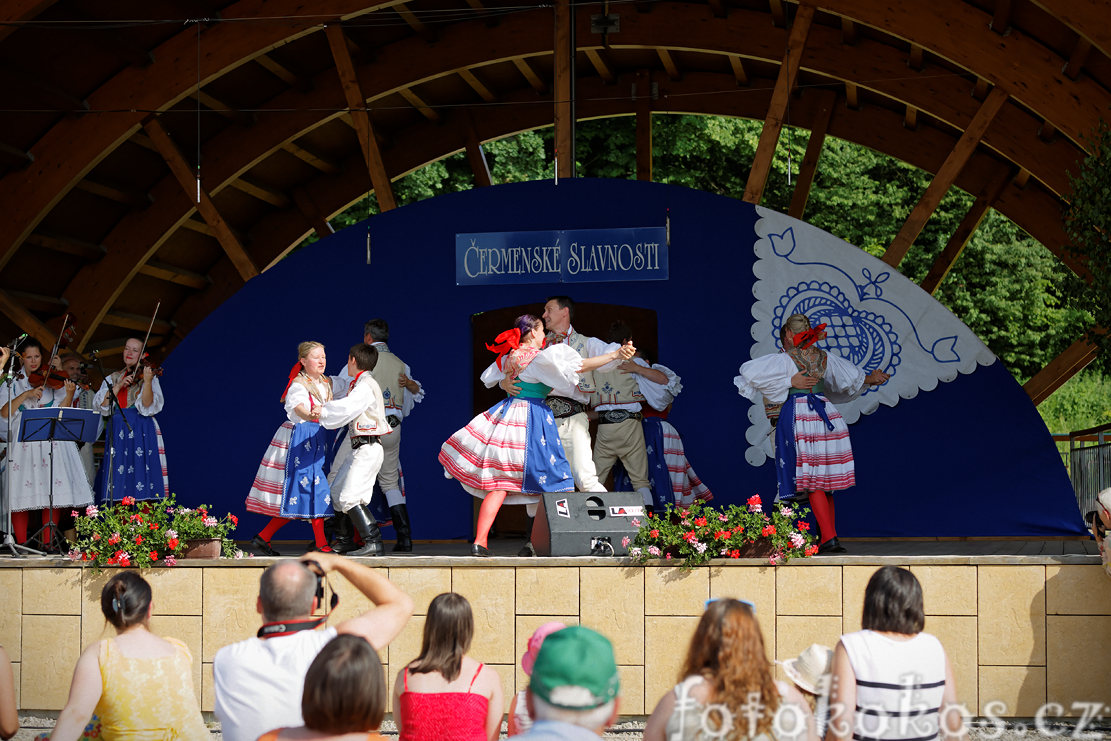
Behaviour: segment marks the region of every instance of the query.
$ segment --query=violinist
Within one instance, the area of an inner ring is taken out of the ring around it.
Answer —
[[[90,410],[94,409],[94,394],[88,384],[88,378],[81,357],[71,352],[62,355],[61,368],[64,375],[78,385],[71,405],[75,408]],[[93,445],[81,441],[78,446],[80,456],[90,485],[94,482],[95,469],[93,455]],[[97,438],[103,431],[103,419],[98,426]]]
[[[76,443],[68,441],[18,442],[10,446],[12,490],[9,497],[14,538],[20,543],[26,543],[30,510],[43,509],[42,522],[44,526],[51,522],[57,525],[60,511],[92,503],[92,492],[82,467]],[[77,386],[72,380],[51,378],[55,359],[45,369],[43,347],[37,340],[27,339],[19,348],[22,367],[11,386],[0,390],[0,426],[6,433],[9,408],[8,401],[11,396],[11,428],[13,438],[18,436],[22,413],[25,409],[71,406]],[[53,462],[54,482],[52,495],[55,509],[50,509],[51,485],[50,478],[51,466],[49,446],[53,446]]]
[[[128,338],[123,349],[124,368],[110,374],[101,385],[93,400],[93,406],[107,418],[105,449],[96,480],[96,487],[99,500],[119,501],[127,495],[139,501],[164,498],[169,492],[166,459],[162,435],[156,416],[163,409],[164,400],[158,376],[153,367],[143,362],[143,341],[137,338]],[[109,397],[109,380],[124,417]]]

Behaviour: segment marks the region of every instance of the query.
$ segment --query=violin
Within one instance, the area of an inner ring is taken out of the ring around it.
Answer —
[[[51,389],[56,390],[63,388],[66,382],[72,380],[79,389],[90,390],[90,385],[72,378],[64,371],[52,369],[49,373],[44,375],[41,371],[35,371],[28,374],[28,381],[33,386],[44,386]]]
[[[154,377],[161,377],[163,374],[163,367],[155,365],[149,357],[149,354],[145,354],[139,361],[138,366],[143,369],[150,368]],[[142,377],[142,372],[138,369],[133,369],[126,366],[120,380],[134,374],[137,379]]]

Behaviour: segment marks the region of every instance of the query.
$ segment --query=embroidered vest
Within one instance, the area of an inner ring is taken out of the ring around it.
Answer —
[[[565,341],[567,345],[576,351],[584,359],[588,357],[586,348],[587,338],[575,331],[572,326]],[[593,393],[596,389],[596,383],[593,371],[579,374],[578,389],[583,392],[589,394]],[[555,333],[549,333],[547,337],[549,344],[557,344],[561,341]]]
[[[378,352],[377,363],[371,373],[381,389],[384,407],[387,414],[392,414],[400,420],[402,416],[403,396],[403,390],[398,382],[398,378],[405,370],[404,363],[384,345],[375,345]]]
[[[299,373],[291,382],[302,386],[307,390],[310,397],[310,409],[320,406],[332,400],[333,396],[331,384],[327,378],[322,378],[320,382],[314,382],[303,373]]]
[[[824,393],[825,388],[824,379],[827,363],[826,352],[819,349],[815,352],[808,349],[791,348],[787,353],[798,369],[806,375],[820,380],[812,389],[804,390],[792,388],[788,393],[792,395],[799,393],[813,393],[817,394]]]
[[[354,436],[381,435],[387,434],[392,431],[386,419],[381,390],[371,373],[367,372],[359,375],[355,384],[367,384],[371,385],[372,397],[370,403],[349,425],[349,435]]]
[[[635,374],[612,371],[594,371],[594,381],[597,385],[596,390],[591,393],[590,403],[593,408],[603,404],[621,404],[640,403],[644,401],[644,396],[640,391]]]

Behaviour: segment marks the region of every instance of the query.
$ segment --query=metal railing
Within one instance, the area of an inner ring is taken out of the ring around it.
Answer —
[[[1105,488],[1111,487],[1111,423],[1097,427],[1071,432],[1067,436],[1053,435],[1060,442],[1068,441],[1067,465],[1081,515],[1096,509],[1095,496]]]

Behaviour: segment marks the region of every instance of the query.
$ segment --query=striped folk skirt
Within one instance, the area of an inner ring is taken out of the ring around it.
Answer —
[[[324,429],[314,422],[302,422],[295,425],[287,420],[277,429],[261,461],[245,505],[248,511],[270,516],[301,519],[328,518],[334,514],[328,481],[323,472],[327,449]]]
[[[687,508],[694,500],[711,501],[713,496],[710,490],[700,479],[687,459],[682,438],[676,428],[667,421],[658,417],[646,417],[643,422],[649,476],[655,505],[660,510],[668,503]],[[614,491],[632,491],[631,482],[619,460],[613,467]]]
[[[812,491],[830,492],[843,490],[855,485],[854,460],[847,425],[835,407],[822,394],[798,394],[789,399],[783,406],[776,429],[776,447],[778,490],[777,499],[788,499]]]

